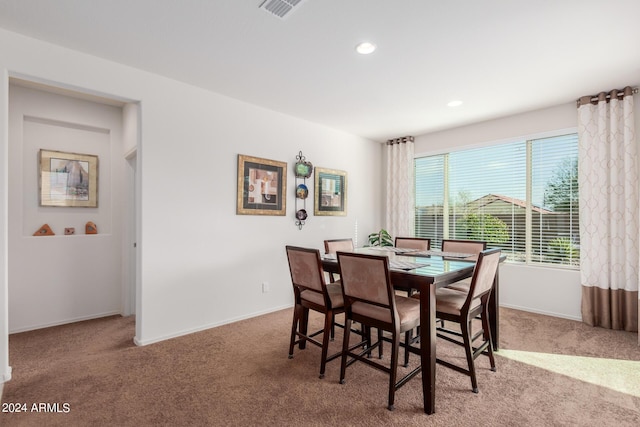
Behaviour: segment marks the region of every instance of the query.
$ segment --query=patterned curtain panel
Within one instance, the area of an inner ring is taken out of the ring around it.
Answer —
[[[386,170],[387,182],[386,192],[387,196],[385,222],[384,228],[394,237],[414,237],[414,138],[410,136],[387,141],[387,166]]]
[[[632,88],[628,87],[623,90],[583,97],[578,101],[580,238],[582,299],[582,317],[584,322],[590,325],[619,330],[638,331],[639,231],[639,215],[637,143],[634,126],[634,102]]]

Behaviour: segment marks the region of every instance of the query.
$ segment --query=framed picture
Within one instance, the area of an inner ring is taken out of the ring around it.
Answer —
[[[237,214],[244,215],[279,215],[284,216],[286,212],[286,189],[287,167],[286,162],[282,162],[243,155],[238,155]]]
[[[39,206],[70,207],[98,207],[98,156],[40,149],[38,157],[39,175]]]
[[[315,215],[323,215],[346,216],[347,212],[346,206],[347,204],[347,173],[344,171],[315,167],[315,207],[314,211]]]

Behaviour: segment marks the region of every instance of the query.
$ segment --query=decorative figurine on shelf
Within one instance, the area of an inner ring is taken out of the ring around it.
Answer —
[[[52,231],[52,230],[48,224],[45,224],[40,227],[40,229],[36,231],[33,235],[34,236],[52,236],[56,234]]]
[[[74,235],[75,233],[75,228],[71,227],[64,229],[64,234],[67,235]]]
[[[85,229],[85,233],[88,234],[97,234],[97,226],[92,222],[90,221],[86,223]]]

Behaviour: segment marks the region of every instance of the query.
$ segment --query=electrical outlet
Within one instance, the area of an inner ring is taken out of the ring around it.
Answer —
[[[262,283],[262,292],[264,293],[268,293],[270,290],[270,286],[269,282],[266,282],[266,281]]]

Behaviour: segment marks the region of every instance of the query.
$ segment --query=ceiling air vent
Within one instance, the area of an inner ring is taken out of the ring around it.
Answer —
[[[259,7],[260,8],[282,19],[288,16],[298,6],[306,0],[264,0]]]

